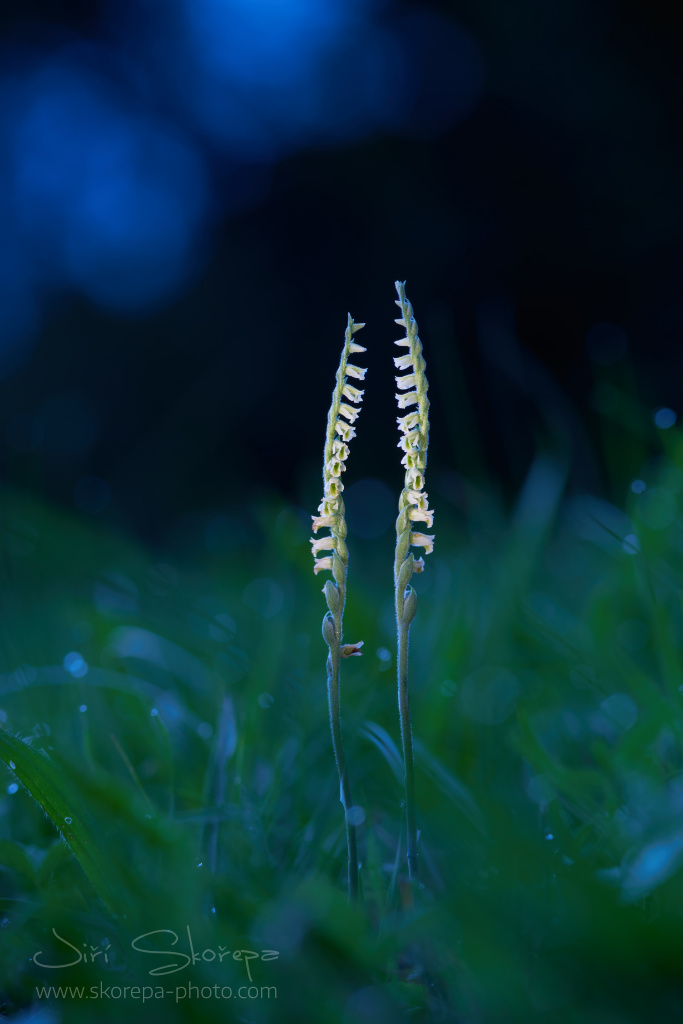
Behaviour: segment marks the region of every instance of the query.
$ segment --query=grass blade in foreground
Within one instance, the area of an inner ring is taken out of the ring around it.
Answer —
[[[313,517],[313,532],[329,527],[329,536],[311,540],[315,561],[314,572],[331,571],[335,582],[327,580],[324,589],[328,610],[323,619],[323,636],[329,648],[327,663],[329,709],[334,753],[340,782],[340,798],[345,811],[347,841],[349,898],[356,901],[358,894],[358,862],[352,797],[342,742],[340,704],[340,660],[358,654],[363,642],[342,645],[342,622],[345,602],[348,550],[345,541],[347,530],[340,475],[346,468],[345,463],[349,450],[347,443],[356,435],[353,425],[360,411],[342,400],[358,404],[364,393],[347,383],[347,375],[363,381],[366,370],[347,363],[350,354],[367,350],[352,341],[353,334],[365,325],[355,324],[349,314],[344,346],[328,418],[323,470],[324,496],[318,510],[321,515]],[[317,558],[319,551],[331,551],[330,555]]]
[[[397,541],[394,568],[398,655],[398,699],[405,772],[405,789],[407,832],[407,857],[410,878],[417,877],[417,829],[414,782],[414,763],[410,709],[408,691],[408,640],[410,625],[416,613],[417,597],[409,582],[414,572],[423,572],[424,564],[423,558],[415,559],[410,546],[422,547],[428,555],[433,549],[433,536],[414,531],[414,524],[423,522],[431,529],[434,514],[428,508],[427,494],[423,492],[429,434],[426,366],[412,307],[405,294],[405,282],[395,282],[402,314],[395,322],[406,328],[406,337],[394,343],[410,351],[394,359],[396,369],[412,371],[395,379],[401,393],[396,396],[399,408],[417,407],[397,420],[402,436],[398,444],[404,451],[402,462],[406,469],[404,487],[399,500],[399,515],[396,522]]]
[[[117,895],[112,880],[112,862],[105,858],[98,847],[80,800],[72,793],[72,785],[55,763],[33,749],[20,739],[0,729],[0,758],[11,770],[51,820],[74,854],[98,895],[111,912],[120,913],[124,905],[122,894]]]

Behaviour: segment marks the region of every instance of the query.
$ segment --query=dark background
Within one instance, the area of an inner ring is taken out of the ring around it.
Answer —
[[[572,488],[609,490],[596,447],[608,378],[637,391],[648,410],[680,407],[682,383],[683,155],[680,130],[682,13],[666,3],[595,0],[426,3],[242,0],[117,0],[111,3],[5,0],[0,13],[0,143],[3,154],[0,244],[0,405],[3,478],[89,515],[104,515],[155,542],[188,512],[235,507],[273,489],[307,508],[318,486],[325,417],[348,310],[368,325],[359,338],[369,348],[366,400],[353,453],[353,475],[400,483],[390,359],[395,278],[406,279],[421,331],[431,385],[433,485],[457,504],[461,475],[515,493],[539,444],[572,452]]]

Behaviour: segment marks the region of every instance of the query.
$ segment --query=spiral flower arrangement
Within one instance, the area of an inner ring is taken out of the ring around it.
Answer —
[[[403,315],[394,322],[406,329],[406,336],[395,342],[396,346],[408,348],[406,353],[394,359],[395,368],[411,372],[395,378],[400,393],[395,396],[400,410],[415,406],[411,411],[396,419],[402,435],[397,445],[404,451],[402,463],[405,467],[405,483],[399,501],[399,513],[396,523],[397,541],[394,568],[398,656],[397,660],[399,713],[404,762],[408,868],[411,879],[417,876],[417,828],[414,783],[414,765],[410,709],[408,691],[408,638],[410,626],[417,610],[417,595],[409,583],[413,574],[424,571],[424,557],[416,558],[409,548],[422,548],[426,556],[433,551],[434,536],[414,530],[414,525],[424,523],[428,529],[433,526],[433,513],[428,507],[428,497],[424,491],[429,435],[429,401],[427,397],[428,384],[425,372],[426,366],[412,306],[406,296],[404,283],[396,282],[395,286],[399,297],[396,302]]]
[[[328,646],[327,671],[328,699],[333,748],[340,782],[340,797],[345,813],[347,841],[349,899],[356,900],[358,893],[358,865],[356,835],[350,785],[342,743],[340,697],[340,661],[346,658],[360,655],[363,641],[353,644],[342,644],[342,625],[346,594],[348,551],[346,543],[347,528],[342,494],[344,487],[341,478],[349,452],[348,442],[355,436],[354,424],[359,416],[359,405],[365,393],[349,383],[348,377],[363,381],[367,369],[348,363],[349,355],[367,351],[352,340],[354,334],[366,325],[355,323],[349,314],[343,349],[328,417],[323,464],[324,494],[318,509],[319,515],[312,517],[314,534],[321,529],[329,529],[329,535],[311,539],[315,573],[330,571],[333,578],[327,580],[323,589],[328,609],[323,619],[323,636]]]
[[[417,557],[410,548],[421,548],[426,556],[433,551],[434,535],[422,532],[420,528],[432,529],[433,517],[424,488],[429,436],[429,405],[425,362],[412,306],[405,295],[405,283],[395,282],[402,316],[394,322],[405,328],[406,334],[394,344],[408,350],[394,359],[396,370],[408,372],[396,377],[398,410],[410,410],[397,418],[405,477],[399,501],[394,569],[398,657],[398,702],[404,763],[408,869],[411,880],[417,877],[417,832],[411,719],[408,692],[408,633],[417,609],[417,594],[409,584],[414,573],[424,572],[424,556]],[[327,684],[332,740],[346,822],[349,897],[354,901],[358,895],[358,865],[355,814],[342,742],[340,700],[340,666],[343,659],[361,654],[362,641],[343,644],[342,622],[346,598],[348,553],[342,477],[364,392],[348,382],[349,378],[364,381],[366,369],[348,363],[349,355],[367,351],[352,340],[354,335],[365,324],[356,324],[349,314],[344,346],[328,416],[323,465],[324,494],[316,516],[312,516],[314,534],[323,529],[330,532],[311,539],[315,574],[326,570],[332,574],[323,587],[328,609],[323,619],[322,633],[328,647]]]

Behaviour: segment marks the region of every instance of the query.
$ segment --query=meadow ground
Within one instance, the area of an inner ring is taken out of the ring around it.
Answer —
[[[512,508],[462,479],[447,498],[430,486],[438,518],[437,546],[425,573],[414,579],[420,606],[412,628],[410,669],[420,835],[420,883],[407,882],[395,677],[391,531],[372,541],[351,537],[346,639],[365,641],[365,656],[343,664],[343,733],[359,824],[362,902],[346,904],[344,827],[327,721],[321,583],[311,574],[309,516],[273,498],[185,520],[153,551],[85,517],[77,518],[9,489],[2,496],[0,756],[4,762],[0,816],[0,995],[9,1019],[49,1022],[117,1019],[333,1022],[424,1021],[615,1024],[678,1019],[683,1013],[683,682],[682,676],[683,439],[674,428],[634,475],[643,480],[620,503],[565,491],[567,466],[539,453]]]

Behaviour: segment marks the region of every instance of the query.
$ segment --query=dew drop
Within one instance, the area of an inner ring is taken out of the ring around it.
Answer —
[[[13,761],[9,761],[9,767],[13,770],[17,769],[16,768],[16,766],[14,762]]]
[[[79,652],[70,652],[64,657],[63,662],[64,667],[74,678],[81,678],[88,673],[88,664]]]
[[[65,821],[66,824],[71,824],[73,819],[70,817],[65,817],[64,821]]]
[[[349,824],[355,826],[361,825],[365,820],[365,811],[361,806],[355,805],[346,810],[346,819]]]
[[[17,783],[11,783],[7,788],[7,793],[11,795],[15,794],[18,791],[19,787]]]
[[[545,835],[545,839],[548,840],[552,840],[554,839],[554,835],[550,832]]]
[[[151,716],[154,717],[158,716],[159,713],[157,708],[152,708],[150,712]]]

